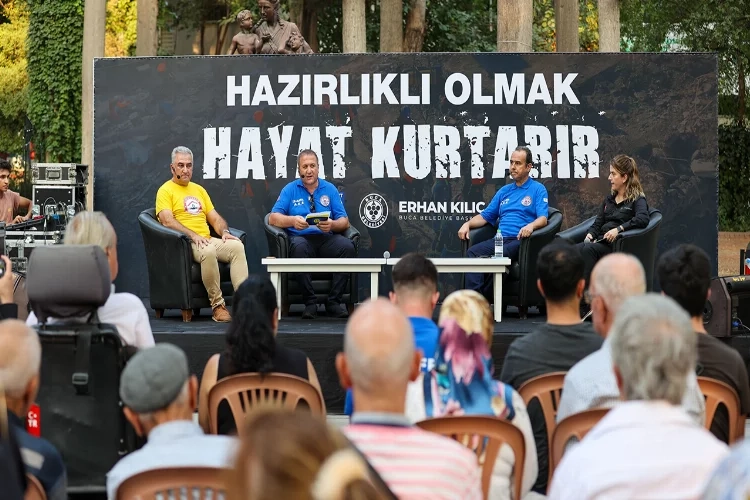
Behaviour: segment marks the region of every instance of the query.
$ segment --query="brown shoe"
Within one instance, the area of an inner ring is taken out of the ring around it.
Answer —
[[[231,318],[230,314],[224,305],[224,304],[218,306],[213,309],[212,318],[215,322],[230,322]]]

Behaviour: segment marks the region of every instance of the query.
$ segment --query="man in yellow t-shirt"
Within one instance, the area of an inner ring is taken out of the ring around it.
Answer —
[[[213,312],[213,320],[219,322],[229,322],[231,317],[225,306],[220,287],[220,278],[218,262],[229,263],[232,285],[235,290],[248,278],[248,270],[244,247],[238,238],[230,234],[227,223],[216,211],[206,190],[200,185],[190,182],[193,172],[193,155],[190,149],[179,145],[171,153],[171,165],[172,179],[164,183],[158,190],[156,200],[156,212],[158,220],[165,226],[187,235],[192,241],[191,245],[194,260],[200,264],[202,280],[207,291]],[[211,237],[209,225],[221,236],[221,238]]]

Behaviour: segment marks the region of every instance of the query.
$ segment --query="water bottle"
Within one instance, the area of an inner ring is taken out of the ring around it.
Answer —
[[[499,226],[496,234],[494,246],[495,250],[494,255],[495,258],[503,258],[503,237]]]

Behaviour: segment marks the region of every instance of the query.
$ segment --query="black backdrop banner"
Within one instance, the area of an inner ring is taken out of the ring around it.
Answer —
[[[229,225],[248,231],[247,254],[251,273],[264,271],[259,260],[269,254],[262,224],[283,186],[295,178],[297,152],[308,147],[320,153],[321,175],[337,185],[352,224],[362,232],[360,256],[402,255],[413,250],[444,257],[462,256],[457,232],[462,222],[481,210],[507,178],[510,152],[518,145],[529,145],[535,158],[532,174],[548,188],[550,206],[563,212],[565,229],[593,216],[609,189],[609,161],[620,152],[636,158],[649,205],[661,210],[663,217],[659,250],[694,241],[711,255],[714,274],[717,266],[717,59],[712,54],[449,54],[421,53],[288,56],[236,56],[97,59],[95,63],[94,121],[95,210],[105,211],[119,235],[119,290],[149,296],[145,257],[137,216],[144,209],[154,207],[157,188],[170,177],[170,150],[185,145],[194,151],[194,181],[202,184]],[[460,277],[445,277],[442,286],[444,295],[456,287]]]

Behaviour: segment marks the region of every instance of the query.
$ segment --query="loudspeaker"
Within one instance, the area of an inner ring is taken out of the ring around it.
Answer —
[[[727,337],[738,334],[750,334],[750,276],[740,276],[720,277],[712,279],[710,289],[711,295],[705,306],[703,317],[704,326],[709,334],[718,337]]]

